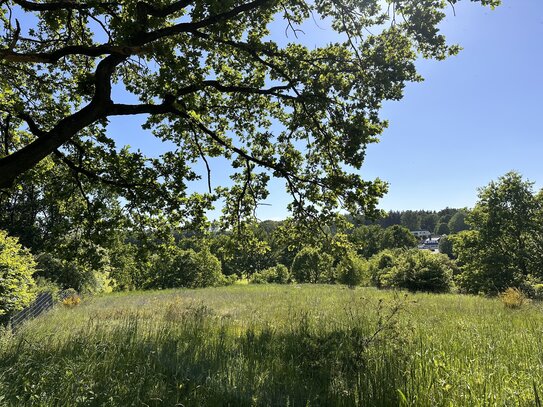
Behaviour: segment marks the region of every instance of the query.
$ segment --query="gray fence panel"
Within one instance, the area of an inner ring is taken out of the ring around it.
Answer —
[[[11,326],[14,331],[19,327],[26,321],[36,317],[53,307],[54,303],[52,294],[49,292],[45,292],[39,294],[32,304],[26,308],[13,315],[10,321]]]

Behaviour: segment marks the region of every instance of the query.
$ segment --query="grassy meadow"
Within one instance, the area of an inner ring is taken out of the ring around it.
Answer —
[[[59,307],[42,317],[30,322],[14,334],[7,332],[0,333],[0,405],[43,406],[205,406],[539,406],[543,391],[543,313],[538,303],[530,303],[519,309],[507,309],[499,300],[456,295],[404,294],[365,288],[353,290],[340,286],[308,285],[235,285],[230,287],[112,294],[86,299],[79,306],[71,308]]]

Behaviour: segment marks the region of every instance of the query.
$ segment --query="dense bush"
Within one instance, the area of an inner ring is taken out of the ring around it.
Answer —
[[[283,284],[287,284],[291,282],[291,276],[289,271],[287,267],[281,264],[277,265],[253,274],[250,279],[250,282],[256,284],[263,284],[270,283]]]
[[[13,312],[23,308],[31,302],[33,298],[32,288],[34,287],[34,281],[32,276],[35,271],[35,263],[33,257],[28,250],[24,249],[18,242],[16,238],[8,236],[7,232],[0,230],[0,322],[6,321]]]
[[[382,284],[381,275],[386,271],[392,269],[395,263],[399,250],[388,250],[384,250],[371,257],[368,263],[368,273],[370,277],[371,284],[379,288],[382,288]]]
[[[304,247],[294,258],[291,268],[292,275],[297,282],[304,283],[326,283],[334,281],[332,264],[333,266],[333,258],[329,254],[323,253],[318,249],[313,247]]]
[[[110,271],[108,254],[105,254],[101,262],[104,263],[96,268],[82,257],[75,258],[71,260],[61,259],[50,253],[42,253],[37,256],[37,262],[38,270],[37,275],[51,281],[63,289],[72,288],[79,292],[90,293],[97,293],[110,292],[113,290],[115,283],[110,277],[109,272]]]
[[[433,253],[423,250],[412,249],[410,250],[387,250],[380,253],[370,259],[369,266],[369,270],[372,280],[376,286],[384,288],[402,288],[414,291],[441,292],[449,292],[452,286],[452,278],[456,271],[456,265],[445,255]]]
[[[347,285],[351,287],[357,286],[368,282],[367,275],[367,260],[360,258],[355,252],[348,252],[344,258],[339,263],[336,270],[338,281],[339,283]]]
[[[239,235],[236,233],[216,236],[212,239],[210,250],[221,262],[223,274],[228,275],[236,275],[240,278],[244,276],[250,277],[253,273],[261,271],[276,264],[277,262],[270,250],[268,243],[256,236],[253,229],[248,228],[244,231],[245,235]]]
[[[164,288],[187,287],[193,288],[222,285],[226,284],[226,280],[221,271],[221,262],[208,250],[204,250],[197,252],[191,249],[187,250],[173,249],[171,253],[166,253],[158,259],[153,268],[153,274],[150,276],[151,280],[148,284],[149,287],[156,288]]]

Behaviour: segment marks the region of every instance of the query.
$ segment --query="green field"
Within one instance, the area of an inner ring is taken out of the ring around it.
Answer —
[[[455,295],[406,294],[364,289],[351,290],[340,286],[320,286],[236,285],[231,287],[118,294],[89,298],[76,308],[59,308],[28,324],[16,334],[0,333],[0,405],[19,405],[198,406],[206,405],[343,406],[505,406],[540,405],[539,396],[543,397],[543,314],[539,304],[529,304],[518,310],[506,309],[499,300]]]

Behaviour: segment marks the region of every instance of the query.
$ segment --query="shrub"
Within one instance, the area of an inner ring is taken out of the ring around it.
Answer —
[[[59,286],[53,282],[45,278],[39,276],[34,278],[35,282],[35,286],[33,290],[36,294],[47,292],[47,293],[51,293],[54,299],[57,300],[61,297],[59,295],[61,291]]]
[[[333,257],[320,251],[316,248],[312,247],[305,247],[294,258],[291,268],[292,275],[297,282],[304,283],[330,282],[334,278],[332,269]]]
[[[60,295],[62,302],[62,303],[65,307],[72,308],[80,304],[81,300],[80,296],[79,295],[76,290],[72,289],[66,289],[61,292]]]
[[[370,279],[371,284],[379,288],[383,288],[382,283],[381,275],[392,268],[394,266],[398,251],[399,250],[392,250],[388,249],[382,251],[371,257],[368,263],[368,272]]]
[[[274,281],[276,277],[274,268],[269,268],[255,273],[250,277],[249,282],[253,284],[265,284],[273,282]]]
[[[32,276],[35,271],[35,262],[29,251],[21,246],[16,238],[8,236],[7,232],[0,230],[0,322],[6,321],[12,313],[21,309],[30,304],[34,296],[32,290],[34,286],[34,281]]]
[[[457,268],[454,262],[449,259],[446,255],[433,253],[424,250],[412,249],[410,250],[403,250],[385,251],[375,256],[371,259],[369,268],[372,275],[372,279],[378,287],[391,288],[403,288],[412,291],[441,292],[449,292],[452,286],[452,276],[456,272]]]
[[[234,284],[238,281],[238,277],[236,274],[228,275],[221,274],[221,276],[220,280],[217,285],[224,286],[226,286]]]
[[[533,298],[540,301],[543,300],[543,284],[535,284],[533,287],[534,292],[533,293]]]
[[[263,270],[259,272],[253,274],[250,279],[250,283],[259,284],[273,283],[280,284],[287,284],[291,281],[291,277],[287,267],[281,264]]]
[[[292,280],[291,275],[288,269],[285,265],[281,264],[277,264],[275,267],[276,274],[277,276],[275,282],[279,284],[287,284],[291,282]]]
[[[191,249],[187,250],[173,249],[173,255],[165,255],[156,262],[154,269],[154,275],[151,276],[151,281],[147,286],[162,288],[169,288],[184,287],[195,288],[211,286],[223,285],[227,282],[222,274],[220,261],[207,249],[197,252]]]
[[[84,253],[80,253],[78,257],[68,260],[59,258],[50,253],[41,253],[36,257],[37,263],[37,273],[40,277],[45,278],[53,282],[62,288],[73,288],[81,292],[90,293],[98,293],[111,292],[115,285],[115,281],[110,276],[109,269],[110,271],[108,255],[104,253],[102,264],[99,267],[95,268],[86,261]]]
[[[498,296],[505,307],[514,309],[516,308],[520,308],[527,300],[526,296],[518,288],[514,288],[510,287]]]
[[[353,252],[348,252],[346,256],[342,259],[340,261],[337,267],[337,271],[338,281],[342,284],[348,285],[350,287],[354,287],[363,283],[367,282],[367,261],[359,257]]]

